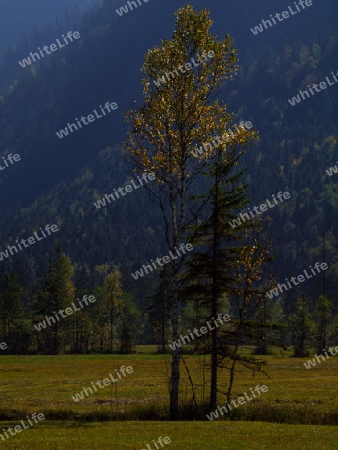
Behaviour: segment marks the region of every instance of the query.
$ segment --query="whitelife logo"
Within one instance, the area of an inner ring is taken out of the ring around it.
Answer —
[[[110,198],[114,201],[115,201],[114,194],[118,200],[120,198],[117,192],[115,191],[119,192],[121,196],[125,196],[126,194],[131,192],[143,186],[143,184],[142,180],[148,184],[149,180],[151,181],[155,179],[155,174],[153,173],[147,173],[142,175],[142,179],[139,177],[137,177],[138,181],[139,181],[139,185],[135,184],[134,180],[131,180],[131,184],[128,184],[124,187],[120,187],[116,189],[113,189],[114,193],[108,194],[104,194],[106,195],[96,202],[93,203],[97,209],[99,209],[106,206],[106,201],[111,204]],[[123,191],[125,190],[126,192]]]
[[[206,143],[203,143],[200,147],[196,149],[191,151],[194,157],[198,158],[198,152],[201,156],[203,153],[203,148],[205,153],[207,153],[211,150],[213,149],[212,144],[213,144],[215,148],[220,145],[225,144],[228,140],[236,138],[235,137],[234,131],[237,135],[238,134],[242,131],[239,129],[245,130],[245,127],[247,127],[249,131],[253,126],[251,122],[249,121],[245,122],[241,121],[239,126],[233,126],[234,132],[233,132],[230,127],[229,130],[225,132],[222,136],[216,135],[213,140]],[[216,139],[218,142],[217,144],[215,141]]]
[[[133,10],[132,3],[135,8],[137,8],[138,7],[135,1],[128,1],[124,6],[120,7],[120,9],[119,10],[115,10],[119,16],[122,16],[124,12],[126,14],[129,12],[128,7],[129,6],[131,12]],[[141,0],[137,0],[140,6],[143,4],[139,1]],[[142,0],[145,2],[143,3],[147,3],[150,0]]]
[[[74,311],[75,312],[79,311],[85,307],[82,303],[83,302],[87,307],[89,303],[87,302],[92,303],[96,302],[96,298],[93,295],[89,296],[88,301],[87,299],[88,295],[84,295],[81,302],[78,297],[77,301],[79,302],[80,308],[77,308],[73,301],[71,305],[74,309],[70,308],[72,307],[68,307],[64,310],[60,309],[57,314],[54,310],[54,318],[53,316],[47,317],[49,316],[45,316],[45,320],[43,322],[39,322],[36,326],[35,324],[34,327],[39,333],[42,329],[46,329],[48,323],[49,327],[52,323],[55,324],[56,322],[55,318],[56,320],[60,321],[58,314],[60,314],[62,318],[66,318],[67,316],[72,315]],[[65,316],[64,314],[65,311]]]
[[[226,406],[218,406],[216,410],[215,411],[210,413],[210,415],[206,415],[207,419],[211,421],[217,418],[219,418],[219,412],[223,415],[228,412],[228,407],[231,412],[232,408],[227,401]],[[251,393],[253,396],[253,398],[249,397],[245,391],[243,396],[247,397],[245,401],[244,397],[240,397],[237,399],[238,403],[239,404],[236,404],[236,400],[231,400],[231,402],[236,408],[240,405],[244,405],[247,401],[251,401],[252,400],[256,397],[254,393],[252,388],[250,388]],[[261,395],[262,391],[264,393],[268,392],[268,387],[265,385],[259,386],[261,385],[257,385],[254,389],[258,395]]]
[[[164,437],[165,438],[159,437],[156,444],[156,442],[153,440],[151,441],[155,444],[154,445],[155,450],[161,450],[159,449],[161,448],[157,446],[157,443],[160,444],[162,449],[164,447],[163,443],[164,441],[164,444],[169,444],[171,443],[171,439],[168,436]],[[143,450],[154,450],[150,445],[151,444],[147,444],[147,449],[140,449]],[[163,438],[163,442],[162,441]]]
[[[22,431],[22,428],[24,429],[28,429],[30,427],[29,426],[25,426],[25,424],[23,420],[21,421],[22,427],[18,425],[17,424],[14,428],[14,434],[13,432],[13,428],[9,427],[6,431],[3,427],[4,432],[3,434],[5,435],[8,440],[9,437],[8,432],[13,436],[14,436]],[[39,419],[41,421],[45,419],[45,417],[43,413],[33,413],[30,417],[34,420],[35,424],[37,424]],[[34,424],[26,415],[28,422],[30,426],[33,426]],[[4,435],[0,434],[0,438],[4,441],[5,441]]]
[[[299,7],[300,5],[304,11],[305,8],[306,10],[305,6],[312,6],[312,0],[299,0],[299,3],[294,2],[295,8],[296,6],[297,11],[293,11],[291,6],[288,7],[290,13],[288,11],[284,11],[281,13],[276,13],[275,16],[278,21],[281,22],[285,19],[289,19],[291,13],[292,16],[302,11]],[[261,23],[262,25],[255,26],[255,28],[250,31],[255,35],[256,35],[260,32],[264,32],[263,26],[263,24],[266,30],[268,28],[267,25],[268,22],[270,29],[274,24],[275,26],[278,22],[277,23],[271,14],[270,15],[271,21],[269,20],[265,20],[267,21],[262,20]]]
[[[191,57],[191,62],[186,62],[183,67],[183,65],[178,66],[178,70],[179,69],[181,73],[186,73],[186,71],[192,70],[193,67],[197,67],[201,64],[203,64],[208,61],[208,58],[211,59],[216,55],[213,51],[209,51],[207,55],[206,56],[206,51],[203,51],[201,57],[198,53],[196,57],[198,61],[198,63],[196,63],[195,59]],[[175,74],[172,72],[165,72],[165,76],[164,75],[160,77],[155,81],[156,80],[153,80],[154,84],[158,87],[162,86],[160,85],[166,83],[166,81],[165,77],[166,75],[168,81],[172,80],[171,79],[170,77],[175,78]],[[176,76],[180,76],[176,68],[172,70],[176,73]],[[182,68],[185,67],[185,70]]]
[[[320,363],[325,360],[324,356],[320,354],[321,355],[317,355],[316,353],[315,358],[311,359],[313,360],[307,360],[309,361],[305,363],[305,362],[303,363],[306,368],[309,369],[316,366],[316,360],[317,358],[317,362]],[[338,346],[336,346],[335,349],[337,353],[334,353],[332,349],[333,348],[328,348],[328,352],[332,355],[330,356],[336,356],[338,353]],[[330,358],[324,348],[323,351],[328,359]],[[321,361],[319,358],[319,357],[323,358]]]
[[[173,352],[176,348],[180,348],[182,344],[186,344],[185,340],[188,340],[188,344],[190,341],[195,339],[195,338],[189,328],[188,332],[190,335],[191,339],[186,335],[182,336],[181,334],[179,341],[172,342],[172,344],[168,344]],[[209,321],[205,321],[210,331],[216,329],[220,325],[216,322],[220,322],[220,324],[223,324],[223,320],[225,322],[229,322],[231,320],[230,316],[226,314],[226,315],[219,314],[217,319],[215,320],[213,316],[212,319],[216,328],[211,327]],[[195,333],[196,337],[200,337],[203,335],[208,333],[208,331],[207,327],[203,326],[198,330],[196,327],[193,331]],[[198,334],[200,331],[202,334]],[[223,319],[222,318],[223,315]]]
[[[50,50],[49,52],[48,46],[44,45],[43,50],[45,51],[46,55],[48,55],[57,50],[60,48],[64,47],[69,44],[68,40],[66,39],[68,38],[70,42],[73,42],[73,38],[76,40],[80,38],[81,37],[79,32],[77,31],[74,32],[70,31],[67,34],[67,38],[63,35],[62,35],[64,43],[66,44],[61,44],[59,40],[60,39],[56,39],[58,46],[58,48],[56,44],[52,44],[49,46]],[[31,52],[29,56],[26,58],[18,62],[21,67],[24,68],[32,64],[31,60],[31,58],[34,63],[36,61],[35,57],[37,57],[39,61],[40,59],[45,57],[45,56],[42,50],[38,47],[41,57],[40,57],[38,53],[33,53]]]
[[[316,262],[313,269],[312,266],[308,266],[313,274],[314,275],[309,275],[306,269],[302,272],[306,275],[306,279],[309,279],[318,274],[322,270],[324,271],[328,269],[328,267],[327,263],[323,262],[323,263]],[[279,284],[276,286],[278,287],[273,289],[266,293],[266,296],[270,299],[271,299],[275,296],[277,297],[279,294],[278,290],[279,288],[281,294],[283,291],[283,287],[286,291],[288,290],[292,288],[290,281],[286,278],[285,280],[287,284],[289,287],[289,289],[287,288],[286,284]],[[296,282],[296,277],[291,277],[290,279],[294,285],[295,286],[299,284],[300,283],[305,281],[305,277],[302,275],[298,275],[297,278],[298,282]],[[316,269],[318,273],[316,273],[314,269]],[[319,267],[320,264],[320,269]]]
[[[333,77],[334,81],[334,82],[331,83],[329,78],[327,76],[326,79],[327,83],[324,82],[320,82],[319,84],[314,83],[311,88],[309,84],[308,86],[309,90],[310,91],[312,96],[316,93],[321,92],[319,91],[327,89],[327,84],[330,86],[336,85],[334,84],[338,82],[337,75],[338,77],[338,70],[336,74],[332,73],[334,72],[331,73]],[[306,90],[302,91],[300,90],[298,95],[294,97],[291,98],[293,99],[288,99],[288,102],[292,105],[290,106],[294,106],[307,98],[311,97],[310,96],[309,92]],[[306,98],[304,94],[308,95],[307,96]],[[313,92],[313,88],[315,91],[317,92]],[[302,98],[299,97],[301,96]]]
[[[97,389],[94,385],[98,385],[100,389],[102,389],[107,386],[111,385],[111,380],[114,384],[115,383],[122,378],[120,372],[125,376],[129,374],[133,373],[134,370],[132,366],[121,366],[119,370],[115,369],[116,375],[118,378],[118,380],[115,379],[111,373],[109,373],[110,380],[109,378],[105,378],[102,380],[97,380],[96,383],[92,382],[91,381],[92,387],[85,388],[85,386],[80,393],[75,394],[75,396],[71,396],[74,402],[77,402],[84,399],[84,394],[86,394],[86,396],[92,395],[94,393],[92,389],[93,388],[97,393]],[[100,384],[103,383],[103,386]],[[89,390],[90,394],[88,392]]]
[[[82,116],[79,120],[76,116],[75,120],[77,121],[78,126],[74,123],[70,124],[71,123],[67,123],[67,127],[64,129],[58,130],[60,131],[55,133],[61,140],[64,136],[68,136],[68,128],[71,133],[78,130],[78,128],[82,128],[80,121],[85,125],[89,125],[89,123],[93,122],[96,120],[93,114],[90,114],[86,117]],[[105,106],[104,107],[108,112],[109,113],[113,111],[111,110],[116,110],[118,107],[117,103],[113,102],[112,103],[106,102]],[[98,114],[95,108],[93,111],[95,114],[96,118],[100,118],[106,115],[106,113],[101,105],[99,105],[100,108],[103,115],[98,115]],[[76,127],[74,131],[72,127]],[[87,118],[88,122],[85,122]]]
[[[12,166],[15,162],[19,162],[21,159],[20,155],[18,154],[12,155],[11,153],[6,157],[8,158],[2,157],[2,158],[4,161],[4,167],[0,165],[0,171],[4,170],[9,167],[8,161],[9,162],[10,162]]]
[[[40,232],[41,230],[42,237],[38,237],[40,236],[35,231],[34,234],[35,237],[32,236],[27,239],[28,243],[27,245],[26,243],[26,239],[21,239],[20,244],[17,239],[16,241],[16,245],[10,246],[8,245],[6,250],[2,252],[0,250],[0,261],[3,261],[4,257],[7,258],[11,255],[13,255],[13,248],[17,254],[19,250],[17,247],[19,247],[20,251],[24,249],[21,247],[21,243],[26,248],[36,243],[35,238],[39,241],[47,237],[44,231],[46,231],[51,236],[51,232],[55,232],[59,231],[57,226],[58,225],[54,224],[50,226],[48,223],[43,230],[40,226]],[[8,252],[9,250],[10,254]]]
[[[332,174],[337,174],[338,172],[338,166],[336,165],[332,167],[331,167],[326,170],[326,173],[330,176],[334,175]],[[337,163],[338,165],[338,160]]]
[[[153,273],[153,268],[149,265],[143,265],[141,269],[131,274],[134,279],[136,280],[141,277],[142,277],[146,274],[148,274],[148,267]],[[156,259],[156,263],[160,266],[162,266],[170,262],[170,259],[168,255]],[[186,244],[180,244],[180,249],[184,255],[185,253],[186,255],[186,250],[189,251],[193,250],[193,246],[190,244],[184,245]],[[178,259],[178,257],[182,256],[176,246],[175,248],[177,256],[170,251],[169,250],[169,254],[172,260]],[[151,262],[154,268],[155,269],[159,268],[151,258]],[[162,264],[161,260],[162,258],[163,262]],[[143,272],[143,268],[145,272],[144,274]]]
[[[263,203],[258,207],[256,205],[252,208],[255,212],[258,215],[264,212],[269,208],[267,207],[271,208],[275,207],[278,203],[276,199],[274,193],[272,196],[273,198],[273,202],[276,204],[271,204],[269,200],[267,199],[266,198],[267,205]],[[245,221],[250,219],[248,213],[240,213],[238,218],[228,222],[233,229],[237,226],[241,225],[241,219],[243,224]],[[288,200],[290,198],[290,194],[288,191],[284,192],[285,193],[280,192],[276,195],[280,202],[282,203],[284,197],[284,200]],[[252,217],[254,217],[254,213],[252,212],[250,208],[247,208]],[[261,210],[259,212],[258,208]]]

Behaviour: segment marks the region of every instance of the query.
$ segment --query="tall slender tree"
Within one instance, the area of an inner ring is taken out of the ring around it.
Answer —
[[[191,152],[204,142],[211,142],[215,136],[222,136],[234,115],[227,112],[225,103],[214,98],[227,81],[234,78],[238,70],[238,62],[233,40],[228,36],[221,42],[209,32],[212,23],[207,10],[196,12],[190,4],[176,12],[176,25],[172,39],[163,40],[161,46],[148,51],[142,69],[144,76],[142,81],[143,87],[144,104],[137,109],[127,112],[127,120],[132,123],[126,148],[135,172],[141,174],[151,172],[155,174],[155,183],[146,185],[155,195],[163,214],[166,233],[166,239],[170,252],[186,240],[187,228],[199,216],[201,204],[195,210],[192,205],[187,206],[188,199],[201,172],[212,149],[211,144],[206,150],[205,155],[196,158]],[[180,288],[180,273],[185,257],[171,261],[171,315],[172,341],[179,340],[179,308],[181,303]],[[176,348],[172,354],[170,385],[170,417],[177,420],[179,413],[180,350]],[[241,129],[233,139],[245,142],[247,132]]]

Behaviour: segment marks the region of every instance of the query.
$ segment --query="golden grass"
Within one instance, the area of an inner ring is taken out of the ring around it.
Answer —
[[[71,418],[74,414],[87,414],[87,418],[95,419],[96,414],[112,413],[117,411],[130,413],[134,410],[138,419],[139,407],[147,405],[165,414],[168,410],[169,398],[167,381],[170,362],[170,355],[100,355],[70,356],[1,356],[0,377],[2,381],[0,388],[0,418],[6,419],[19,418],[35,411],[45,413],[47,418],[67,417]],[[338,406],[337,386],[338,382],[338,358],[332,358],[308,370],[302,364],[307,359],[272,356],[264,356],[268,364],[265,369],[270,377],[259,373],[254,377],[246,370],[241,368],[237,371],[233,392],[234,397],[240,396],[258,384],[266,384],[269,390],[258,399],[262,411],[267,408],[284,409],[301,411],[303,407],[309,412],[313,411],[319,416],[336,413]],[[98,380],[105,378],[122,365],[134,367],[134,372],[113,385],[100,389],[76,404],[71,397]],[[195,393],[197,402],[201,404],[208,399],[209,384],[205,385],[204,393],[201,386],[203,382],[202,371],[203,357],[193,355],[184,357],[196,388]],[[191,396],[191,386],[185,369],[182,363],[181,400],[184,404]],[[228,373],[221,370],[219,378],[219,389],[225,391],[228,384]],[[251,405],[238,407],[235,413],[242,414],[250,409]],[[219,395],[219,404],[224,404],[224,397]],[[323,421],[318,423],[332,423]]]

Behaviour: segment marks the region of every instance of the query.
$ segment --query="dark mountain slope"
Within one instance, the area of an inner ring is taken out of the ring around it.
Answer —
[[[81,39],[28,67],[20,70],[0,102],[0,150],[4,153],[20,153],[22,161],[1,174],[0,200],[2,207],[0,249],[9,244],[10,238],[30,236],[32,230],[47,223],[59,223],[61,232],[54,239],[61,239],[66,251],[79,268],[85,263],[91,266],[105,262],[121,263],[127,286],[142,296],[148,287],[148,280],[133,282],[129,272],[138,268],[148,259],[166,253],[159,213],[140,190],[101,210],[96,210],[92,202],[125,182],[128,173],[120,158],[119,144],[125,137],[126,128],[122,112],[141,91],[139,67],[148,48],[161,44],[160,40],[171,36],[173,25],[173,12],[183,3],[174,0],[169,3],[149,2],[121,17],[114,12],[120,2],[105,1],[101,9],[88,12],[80,29]],[[224,93],[229,109],[238,112],[238,120],[250,120],[260,132],[260,140],[245,159],[251,184],[252,205],[259,205],[278,192],[289,191],[292,199],[265,214],[274,218],[267,232],[276,239],[276,263],[280,278],[296,275],[313,262],[321,259],[322,231],[329,231],[328,254],[332,279],[336,279],[334,245],[337,234],[337,195],[334,176],[328,177],[324,170],[337,162],[337,84],[293,107],[287,101],[310,83],[320,82],[333,71],[337,72],[337,33],[320,27],[321,19],[327,23],[327,15],[333,18],[336,7],[333,1],[321,6],[323,20],[314,7],[289,20],[287,27],[281,23],[255,37],[249,30],[271,13],[283,10],[277,3],[264,1],[257,7],[246,1],[208,4],[214,23],[214,32],[221,37],[229,31],[237,41],[242,69],[236,81],[225,86]],[[55,133],[77,117],[89,114],[107,101],[119,103],[117,110],[62,139],[58,138]],[[42,274],[54,244],[48,240],[39,243],[39,251],[28,249],[20,255],[20,264],[26,266],[32,279]],[[25,57],[38,46],[37,41],[51,43],[68,28],[61,24],[58,28],[34,34],[29,44],[23,42],[11,56],[13,61]],[[18,265],[13,259],[0,266],[2,270]],[[100,151],[111,146],[116,152],[105,151],[99,158]],[[196,8],[205,6],[201,1],[193,1]]]

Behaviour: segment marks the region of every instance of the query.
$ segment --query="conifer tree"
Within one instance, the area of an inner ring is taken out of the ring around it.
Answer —
[[[140,314],[133,300],[133,298],[130,294],[125,292],[122,297],[120,310],[117,322],[117,329],[118,335],[120,342],[120,353],[125,354],[131,353],[137,340],[139,327]]]
[[[4,280],[4,290],[0,295],[0,326],[1,334],[0,334],[2,341],[6,342],[8,349],[8,351],[13,352],[18,345],[17,338],[20,328],[23,324],[24,310],[21,301],[25,294],[25,292],[18,280],[17,274],[15,272],[5,273]]]
[[[46,288],[44,292],[38,294],[35,309],[38,314],[35,318],[35,321],[42,320],[48,315],[50,324],[44,333],[46,338],[44,343],[45,345],[44,351],[49,353],[56,354],[63,350],[66,344],[70,343],[71,333],[71,322],[68,317],[64,318],[59,314],[59,310],[63,310],[71,305],[74,299],[74,293],[75,287],[71,280],[73,276],[74,270],[70,260],[64,253],[59,241],[54,251],[57,254],[56,261],[49,260],[49,266],[46,275]]]
[[[333,304],[326,296],[322,294],[318,298],[315,303],[314,314],[314,322],[315,320],[317,330],[316,335],[317,353],[321,354],[324,351],[328,350],[330,340],[333,334],[333,319],[332,312]]]
[[[314,322],[311,317],[310,309],[309,308],[310,300],[305,294],[301,294],[296,303],[295,311],[289,316],[289,320],[290,328],[292,332],[292,337],[294,348],[294,356],[299,357],[309,356],[309,350],[315,341],[315,337],[316,327]],[[319,352],[321,353],[323,349]]]
[[[200,201],[210,203],[210,211],[206,219],[202,220],[196,225],[190,227],[190,242],[197,248],[187,264],[189,268],[184,275],[186,283],[185,294],[188,298],[194,297],[201,300],[201,304],[208,306],[209,312],[208,320],[212,322],[212,318],[216,318],[219,314],[224,312],[220,310],[219,305],[223,296],[230,292],[231,287],[235,281],[231,271],[238,263],[241,247],[240,242],[243,238],[243,230],[255,227],[254,222],[245,222],[234,228],[230,223],[235,217],[236,211],[244,207],[248,202],[246,195],[247,185],[242,186],[238,184],[245,172],[242,170],[236,173],[234,171],[246,147],[233,145],[220,146],[215,150],[215,154],[208,163],[208,170],[205,174],[210,178],[212,184],[208,194],[202,194],[196,197]],[[214,408],[217,403],[217,367],[219,350],[217,344],[219,331],[218,327],[213,327],[211,334],[211,370],[210,393],[210,408]]]

